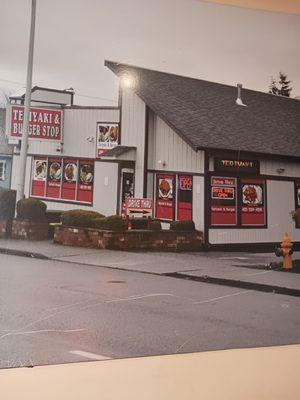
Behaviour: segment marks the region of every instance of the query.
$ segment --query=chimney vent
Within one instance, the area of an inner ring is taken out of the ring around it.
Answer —
[[[240,84],[237,84],[238,91],[238,95],[236,100],[236,104],[240,106],[247,106],[247,105],[243,103],[241,96],[242,88],[242,84],[238,83]]]

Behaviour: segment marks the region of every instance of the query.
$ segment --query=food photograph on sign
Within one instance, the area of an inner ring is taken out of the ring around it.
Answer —
[[[77,164],[73,162],[70,162],[66,164],[64,168],[64,177],[65,181],[70,182],[76,182],[77,180]]]
[[[263,203],[263,189],[261,185],[253,184],[245,184],[242,186],[243,204],[248,205],[262,205]]]
[[[119,124],[116,123],[112,124],[98,123],[97,126],[97,152],[98,156],[117,145],[119,140]]]
[[[49,168],[49,175],[50,179],[57,181],[60,181],[61,177],[61,163],[56,161],[55,162],[51,162]]]
[[[47,162],[42,160],[35,160],[34,163],[34,180],[46,181],[47,169]]]
[[[80,180],[81,184],[89,185],[90,184],[93,182],[94,174],[94,172],[93,165],[89,164],[82,164],[80,168]]]
[[[159,198],[162,199],[173,199],[173,179],[171,178],[159,178],[158,182],[159,190]]]

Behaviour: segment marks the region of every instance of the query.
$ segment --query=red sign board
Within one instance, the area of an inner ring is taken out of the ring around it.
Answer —
[[[52,109],[30,107],[29,132],[29,139],[37,139],[53,140],[62,141],[62,110]],[[10,128],[9,135],[17,138],[21,138],[22,134],[23,121],[24,117],[24,106],[16,105],[11,105],[11,113]]]
[[[192,193],[193,187],[193,180],[192,176],[178,175],[178,182],[177,205],[177,218],[179,221],[188,220],[192,220],[192,203],[193,191]]]
[[[153,204],[152,199],[146,198],[141,199],[139,198],[135,198],[131,197],[126,200],[126,215],[130,217],[136,218],[137,217],[150,217],[152,216]]]
[[[249,226],[249,225],[258,226],[265,225],[265,204],[264,200],[265,192],[264,194],[265,189],[264,180],[248,179],[241,179],[242,193],[242,205],[241,224]]]
[[[156,179],[157,190],[156,205],[156,217],[161,219],[172,220],[174,219],[175,205],[175,195],[176,191],[175,184],[175,179],[174,175],[162,174],[157,174]]]
[[[237,213],[236,194],[236,190],[237,182],[236,178],[218,177],[211,177],[211,226],[219,226],[226,225],[233,226],[237,224]]]

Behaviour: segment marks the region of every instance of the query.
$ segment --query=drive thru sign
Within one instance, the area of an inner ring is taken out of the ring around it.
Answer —
[[[153,202],[152,199],[144,198],[145,199],[133,198],[128,198],[126,201],[126,216],[133,218],[150,217],[152,217],[153,206]]]

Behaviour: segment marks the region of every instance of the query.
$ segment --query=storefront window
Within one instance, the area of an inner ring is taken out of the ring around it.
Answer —
[[[192,176],[179,175],[178,178],[178,183],[177,206],[177,218],[179,221],[184,220],[192,220]]]
[[[189,175],[161,174],[156,174],[156,192],[155,217],[164,220],[192,220],[192,209],[193,187],[193,177]]]
[[[175,176],[168,174],[157,174],[156,177],[156,217],[161,219],[168,220],[174,220],[175,214],[175,197],[176,191]]]
[[[220,225],[228,225],[230,226],[237,225],[237,178],[219,177],[211,177],[211,225],[215,226]]]
[[[295,210],[299,208],[300,208],[300,180],[296,181],[295,182]],[[295,227],[300,229],[300,222],[298,221],[295,222]]]
[[[245,227],[249,226],[266,227],[266,211],[265,188],[265,180],[248,178],[226,177],[211,177],[211,205],[210,209],[211,217],[211,226],[226,226]]]
[[[35,197],[41,197],[47,199],[54,199],[81,203],[92,204],[93,194],[94,168],[94,162],[89,160],[81,160],[69,158],[54,157],[44,158],[35,157],[33,164],[33,169],[31,191],[31,195]]]

